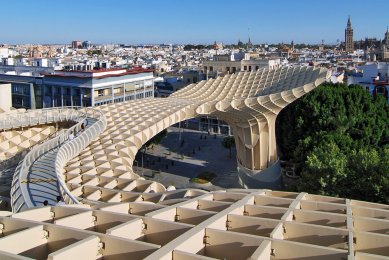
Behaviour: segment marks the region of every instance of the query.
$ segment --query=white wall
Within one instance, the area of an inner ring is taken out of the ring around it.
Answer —
[[[356,84],[360,83],[361,82],[372,82],[372,77],[376,77],[378,74],[377,64],[375,63],[370,63],[372,64],[367,64],[362,66],[358,66],[357,69],[357,71],[359,71],[363,72],[363,76],[362,77],[358,77],[349,75],[347,81],[347,85]]]
[[[381,77],[389,77],[389,63],[383,62],[379,62],[378,65],[378,71],[381,75]]]
[[[9,54],[9,49],[7,48],[0,48],[0,58],[8,58]]]
[[[7,84],[0,84],[0,109],[4,110],[5,111],[9,111],[12,106],[12,101],[11,84],[9,83]]]

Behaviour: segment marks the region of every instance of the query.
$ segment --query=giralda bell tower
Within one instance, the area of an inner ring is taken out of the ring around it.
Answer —
[[[345,51],[348,52],[352,52],[354,49],[353,34],[353,30],[351,26],[350,16],[349,18],[348,16],[347,26],[345,30]]]

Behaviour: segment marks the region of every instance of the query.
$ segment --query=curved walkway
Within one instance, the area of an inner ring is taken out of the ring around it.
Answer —
[[[29,170],[28,176],[26,180],[20,181],[25,184],[31,200],[34,206],[39,206],[43,205],[44,201],[47,200],[49,205],[55,205],[57,202],[57,197],[62,195],[59,182],[57,176],[57,172],[54,170],[58,152],[60,150],[61,144],[45,153],[36,160],[31,166]],[[85,121],[86,125],[85,129],[86,129],[98,121],[94,118],[87,117]],[[79,135],[82,133],[79,132],[75,135]],[[66,139],[65,142],[69,142]]]
[[[73,109],[67,110],[59,108],[55,108],[51,111],[54,116],[46,116],[39,122],[45,124],[45,119],[50,122],[55,122],[63,120],[78,122],[67,130],[61,130],[56,137],[34,148],[19,164],[14,175],[11,192],[11,202],[13,211],[16,212],[29,208],[42,205],[46,199],[49,205],[55,205],[57,201],[57,196],[62,196],[66,203],[78,203],[78,200],[72,196],[65,183],[62,173],[62,165],[83,149],[96,137],[105,129],[105,118],[91,109],[86,109],[82,112],[78,111],[76,115]],[[20,116],[23,120],[18,121],[21,123],[35,121],[27,117],[34,115],[28,111]],[[78,135],[73,140],[69,139],[69,134]],[[14,123],[12,127],[19,127]]]
[[[44,201],[47,200],[49,205],[54,205],[58,202],[56,200],[57,196],[60,196],[60,190],[58,180],[56,174],[53,170],[55,163],[56,156],[59,148],[57,147],[44,154],[35,161],[30,168],[29,173],[27,179],[20,181],[25,185],[34,206],[42,206]]]

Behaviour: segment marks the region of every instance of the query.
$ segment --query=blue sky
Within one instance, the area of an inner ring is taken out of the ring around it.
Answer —
[[[299,42],[318,43],[323,40],[327,43],[335,43],[337,39],[343,40],[348,15],[350,15],[354,31],[354,39],[373,37],[382,38],[389,23],[387,12],[389,12],[389,0],[377,0],[373,2],[358,0],[270,0],[189,0],[68,0],[64,1],[52,0],[3,0],[1,4],[2,14],[0,34],[0,43],[68,43],[72,40],[89,40],[95,43],[182,43],[209,44],[214,42],[235,43],[240,39],[246,43],[249,29],[252,42],[257,43]]]

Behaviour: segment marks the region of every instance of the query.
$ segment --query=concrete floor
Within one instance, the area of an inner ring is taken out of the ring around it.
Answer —
[[[142,167],[142,151],[138,152],[134,166],[135,171],[140,175],[148,179],[158,181],[166,186],[173,185],[177,188],[195,187],[189,180],[204,171],[209,171],[214,173],[218,176],[213,180],[211,185],[201,187],[208,190],[216,190],[228,188],[239,188],[237,172],[236,152],[234,148],[230,159],[229,150],[223,147],[221,143],[225,136],[219,135],[214,136],[213,134],[209,135],[205,132],[196,131],[187,129],[181,129],[181,141],[180,138],[179,129],[175,127],[169,127],[167,135],[160,144],[156,146],[152,149],[148,149],[143,155],[143,170]]]

